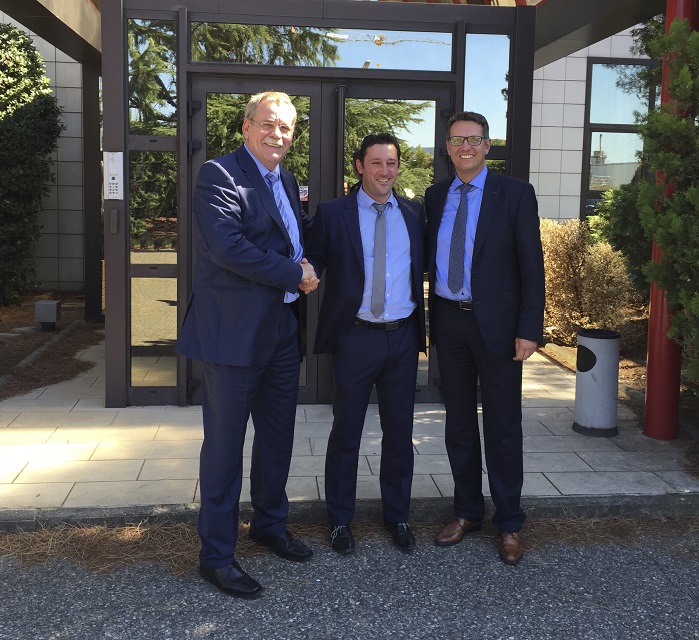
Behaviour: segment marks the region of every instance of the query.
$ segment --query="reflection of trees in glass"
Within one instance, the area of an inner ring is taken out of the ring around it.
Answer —
[[[173,23],[169,21],[141,20],[130,20],[128,32],[129,87],[128,95],[129,107],[130,131],[135,134],[152,135],[175,135],[176,116],[175,36]]]
[[[360,147],[362,139],[368,134],[391,133],[398,137],[401,147],[401,170],[396,186],[397,192],[402,195],[423,195],[426,188],[433,180],[433,158],[420,147],[412,150],[406,141],[401,139],[398,133],[410,130],[411,125],[422,122],[422,112],[432,103],[385,99],[348,99],[345,104],[346,108],[345,119],[346,123],[344,161],[344,180],[350,185],[356,182],[353,166],[352,154]]]
[[[303,66],[334,66],[338,58],[337,46],[326,38],[327,30],[307,27],[263,25],[248,25],[221,23],[198,22],[192,24],[192,61],[197,62],[230,62],[242,64],[269,64]]]
[[[618,74],[616,85],[623,93],[637,96],[644,106],[653,107],[649,103],[652,89],[655,89],[654,94],[659,96],[662,70],[659,65],[618,65],[610,64],[605,67],[617,70]],[[665,15],[659,15],[631,30],[631,34],[634,41],[630,49],[631,54],[635,56],[644,56],[652,58],[650,50],[650,43],[665,32]]]
[[[177,227],[176,157],[174,153],[164,152],[135,151],[130,154],[130,230],[132,246],[143,249],[168,249],[175,248]]]
[[[241,129],[244,117],[245,106],[250,98],[250,94],[232,94],[216,93],[207,95],[207,159],[218,157],[234,151],[245,142]],[[283,166],[294,173],[300,185],[308,185],[309,125],[310,98],[306,96],[291,96],[293,103],[297,110],[297,120],[294,132],[294,141],[283,162]]]

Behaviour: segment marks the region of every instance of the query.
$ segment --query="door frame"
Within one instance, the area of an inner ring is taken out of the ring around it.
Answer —
[[[331,80],[319,78],[280,79],[273,84],[275,89],[292,95],[301,95],[310,97],[309,197],[307,210],[313,216],[318,203],[341,195],[344,170],[344,108],[346,99],[397,99],[430,101],[435,103],[434,181],[446,178],[449,171],[444,143],[446,136],[446,120],[451,113],[454,102],[454,89],[450,83],[440,82],[417,83],[374,81]],[[196,177],[201,166],[207,160],[206,145],[206,102],[208,93],[235,93],[252,94],[270,88],[270,81],[266,79],[218,75],[214,76],[192,76],[190,89],[193,107],[189,121],[190,138],[187,174],[190,178],[189,201],[185,210],[188,218],[183,224],[191,228],[192,202]],[[299,385],[298,403],[332,403],[333,391],[330,356],[312,354],[323,287],[306,297],[306,352],[304,357],[305,385]],[[436,359],[433,355],[428,360],[427,384],[418,386],[418,402],[439,402],[441,397],[433,382],[439,377],[436,371]],[[188,359],[186,373],[188,403],[200,403],[200,364]],[[193,263],[193,249],[190,245],[186,254],[191,257],[182,266],[188,282],[187,296],[179,302],[184,309],[191,290],[191,270]]]

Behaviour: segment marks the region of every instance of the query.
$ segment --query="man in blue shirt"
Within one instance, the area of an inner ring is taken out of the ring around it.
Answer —
[[[408,524],[413,468],[412,430],[415,389],[419,351],[425,349],[423,274],[423,242],[424,212],[420,205],[394,194],[393,187],[399,174],[400,150],[398,140],[390,134],[378,134],[365,137],[354,161],[361,178],[361,187],[346,196],[318,205],[305,254],[319,277],[325,273],[325,290],[319,317],[314,352],[332,354],[335,391],[333,410],[334,418],[326,455],[325,490],[333,550],[343,555],[352,553],[355,547],[350,525],[354,516],[360,441],[372,387],[376,385],[382,432],[380,483],[385,526],[400,549],[411,552],[416,543]]]
[[[485,507],[482,489],[481,450],[478,416],[478,383],[481,391],[485,456],[490,489],[495,508],[493,522],[500,532],[500,557],[506,564],[515,565],[525,552],[521,532],[525,517],[520,504],[523,477],[522,424],[522,362],[533,354],[542,338],[544,303],[544,266],[535,193],[531,184],[487,170],[485,161],[491,145],[486,118],[475,112],[460,112],[448,119],[447,148],[457,175],[430,187],[424,196],[427,215],[430,325],[430,342],[436,348],[446,412],[445,442],[454,480],[454,518],[439,533],[434,542],[441,547],[459,543],[466,533],[480,529]]]

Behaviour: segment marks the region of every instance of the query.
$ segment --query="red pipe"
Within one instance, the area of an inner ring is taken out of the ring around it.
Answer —
[[[654,438],[665,440],[676,439],[678,432],[679,404],[681,363],[681,349],[677,343],[667,337],[671,324],[672,316],[663,289],[651,282],[650,295],[646,388],[644,435]],[[667,0],[666,9],[666,32],[675,19],[688,19],[693,30],[697,30],[698,0]],[[661,108],[666,108],[669,104],[667,64],[664,60],[662,76]],[[659,262],[662,252],[654,241],[652,251],[652,260]],[[672,196],[672,186],[669,182],[666,187],[666,195]]]

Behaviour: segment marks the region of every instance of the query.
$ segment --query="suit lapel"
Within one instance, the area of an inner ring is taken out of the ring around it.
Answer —
[[[431,232],[429,235],[429,249],[430,255],[436,259],[437,238],[446,201],[449,190],[454,178],[449,178],[434,186],[433,198],[434,204],[430,208],[429,228]]]
[[[363,251],[359,221],[359,216],[356,192],[344,200],[344,209],[342,212],[342,216],[352,248],[362,269],[364,269],[364,262]]]
[[[474,243],[473,254],[473,259],[475,259],[482,247],[486,236],[494,216],[497,203],[499,196],[500,178],[497,174],[489,170],[487,174],[483,193]]]
[[[277,207],[273,194],[254,161],[250,155],[244,147],[240,147],[236,152],[239,164],[254,189],[258,195],[266,211],[274,220],[279,227],[285,238],[291,253],[293,250],[291,240],[281,215]]]

